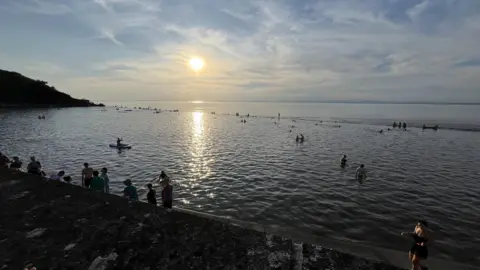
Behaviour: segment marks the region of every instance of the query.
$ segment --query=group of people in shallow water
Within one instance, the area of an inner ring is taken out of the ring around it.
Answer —
[[[367,171],[364,164],[360,164],[355,173],[355,179],[361,183],[363,183],[363,180],[365,180],[367,176]],[[347,155],[343,155],[340,161],[340,166],[343,168],[345,168],[347,163]]]
[[[90,167],[88,163],[84,163],[84,167],[81,173],[81,186],[99,192],[110,193],[110,181],[107,168],[101,168],[100,172]],[[27,166],[26,171],[27,173],[40,176],[50,181],[63,181],[70,184],[72,180],[71,176],[66,176],[63,170],[59,171],[48,176],[42,169],[41,163],[33,156],[32,156]],[[172,208],[173,202],[173,187],[167,174],[163,171],[161,171],[158,181],[162,187],[162,192],[161,196],[162,200],[162,205],[169,210]],[[0,168],[9,168],[13,170],[21,170],[23,164],[21,160],[15,156],[12,161],[5,155],[0,152]],[[129,178],[122,182],[125,186],[123,191],[123,195],[130,200],[135,201],[139,201],[137,189]],[[148,190],[147,197],[147,201],[152,204],[157,205],[156,192],[153,188],[153,186],[150,182],[147,186]]]
[[[304,136],[302,135],[304,134],[300,134],[300,137],[298,134],[296,137],[296,142],[299,143],[303,143],[305,140]]]

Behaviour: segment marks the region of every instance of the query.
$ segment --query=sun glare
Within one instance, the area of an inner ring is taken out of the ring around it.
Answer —
[[[189,65],[193,70],[197,72],[201,70],[204,66],[204,61],[200,58],[195,57],[191,59],[190,58]]]

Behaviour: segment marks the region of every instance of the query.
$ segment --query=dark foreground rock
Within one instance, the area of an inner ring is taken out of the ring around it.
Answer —
[[[396,270],[400,268],[366,260],[315,245],[296,243],[288,239],[181,212],[169,212],[145,203],[130,203],[125,199],[117,196],[98,193],[77,186],[54,182],[47,182],[39,178],[21,173],[0,169],[0,269],[22,269],[29,264],[41,269],[260,269],[375,269]]]

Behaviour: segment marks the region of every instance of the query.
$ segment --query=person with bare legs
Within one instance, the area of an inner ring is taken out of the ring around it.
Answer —
[[[413,237],[414,242],[409,252],[409,258],[412,263],[412,270],[428,270],[428,267],[421,264],[421,260],[426,260],[428,257],[428,251],[427,244],[429,239],[428,224],[426,221],[421,220],[417,222],[417,224],[413,232],[402,232],[401,235],[403,236],[407,235]]]

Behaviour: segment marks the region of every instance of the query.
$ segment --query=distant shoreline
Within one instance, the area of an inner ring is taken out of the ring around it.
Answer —
[[[138,102],[151,102],[174,103],[200,103],[198,104],[207,103],[287,103],[293,103],[332,104],[374,104],[397,105],[468,105],[479,106],[480,102],[474,102],[470,103],[466,102],[414,102],[376,101],[205,101],[199,102],[176,100],[178,101],[172,100],[168,101],[160,100],[102,100],[99,102],[112,103],[116,103],[121,104],[127,102],[127,103]]]

